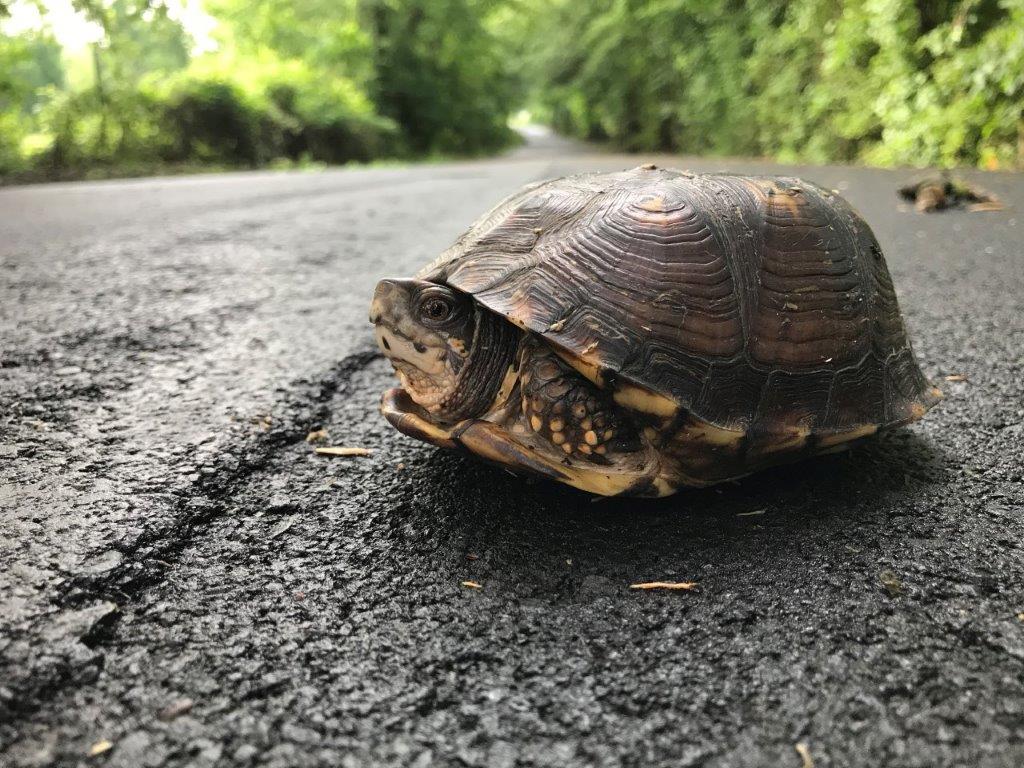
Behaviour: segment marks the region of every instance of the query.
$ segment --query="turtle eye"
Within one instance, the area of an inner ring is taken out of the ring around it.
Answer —
[[[418,313],[422,322],[430,326],[441,326],[456,318],[459,312],[459,304],[455,296],[446,289],[440,287],[425,291],[419,302]]]

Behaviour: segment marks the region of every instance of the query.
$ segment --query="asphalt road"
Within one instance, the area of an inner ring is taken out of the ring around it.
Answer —
[[[619,157],[549,139],[497,160],[436,165],[54,185],[0,190],[0,765],[217,766],[811,766],[1020,766],[1024,756],[1024,175],[975,175],[1009,204],[1005,212],[920,215],[899,205],[894,190],[909,174],[837,167],[793,168],[753,162]],[[871,223],[887,255],[918,356],[948,398],[921,423],[853,451],[661,501],[599,501],[558,486],[524,483],[499,470],[415,443],[391,430],[375,410],[390,371],[373,349],[365,309],[377,278],[411,273],[454,239],[479,213],[524,183],[574,171],[631,167],[650,159],[680,167],[794,173],[842,191]],[[336,444],[372,447],[369,458],[329,459],[314,455],[305,436],[322,427]],[[629,583],[655,579],[699,581],[694,592],[639,593]]]

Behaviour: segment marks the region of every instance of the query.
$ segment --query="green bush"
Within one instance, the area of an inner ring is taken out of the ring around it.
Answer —
[[[307,158],[326,163],[342,163],[352,161],[367,161],[396,152],[400,145],[398,128],[393,122],[376,114],[368,99],[350,83],[344,80],[318,81],[310,76],[301,77],[294,76],[273,81],[267,87],[268,97],[285,121],[284,138],[285,156],[291,159]]]
[[[625,149],[776,156],[787,160],[864,161],[878,164],[1024,166],[1024,0],[789,0],[658,0],[598,0],[583,5],[569,0],[536,1],[532,8],[537,20],[532,32],[534,56],[521,65],[528,79],[537,84],[532,96],[560,129],[585,138],[607,138]]]
[[[166,133],[161,148],[162,159],[179,163],[192,162],[256,167],[283,155],[285,144],[285,126],[270,101],[254,97],[232,82],[215,79],[186,79],[172,87],[159,108]]]
[[[395,150],[398,135],[393,123],[375,114],[366,99],[347,92],[347,84],[317,83],[312,77],[272,83],[265,87],[249,88],[218,75],[185,75],[159,83],[148,83],[134,91],[103,93],[94,88],[82,92],[61,94],[45,109],[42,119],[53,139],[49,150],[34,159],[36,167],[63,176],[102,166],[155,166],[166,164],[258,167],[278,159],[319,161],[329,163],[370,160]]]

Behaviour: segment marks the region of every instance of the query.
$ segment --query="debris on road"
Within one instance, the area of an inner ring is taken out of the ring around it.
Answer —
[[[372,454],[372,450],[367,448],[359,447],[326,446],[328,447],[318,447],[314,449],[316,454],[321,455],[336,457],[368,456]]]
[[[671,582],[656,581],[652,582],[644,582],[631,584],[629,589],[642,590],[651,590],[655,589],[674,590],[692,590],[697,586],[697,582]]]
[[[309,443],[318,442],[323,442],[329,439],[329,435],[326,429],[322,428],[310,431],[306,436],[305,441]]]
[[[736,516],[744,517],[749,516],[758,516],[763,514],[768,510],[764,509],[758,509],[750,511],[737,513]]]
[[[287,531],[294,523],[296,515],[292,515],[279,522],[271,531],[268,538],[273,539]]]
[[[472,589],[482,589],[483,585],[475,581],[460,581],[461,586]]]
[[[915,210],[924,213],[964,207],[970,212],[1003,210],[1003,206],[998,197],[987,191],[945,174],[941,176],[929,178],[903,186],[899,190],[900,197],[915,203]]]
[[[93,743],[88,752],[88,756],[93,757],[98,756],[107,752],[115,746],[111,741],[104,739]]]
[[[903,589],[901,581],[893,571],[887,569],[880,572],[878,577],[879,581],[889,595],[893,597],[897,596],[902,593]]]
[[[968,381],[967,375],[963,374],[949,374],[944,377],[944,380],[948,382],[964,382]]]
[[[177,700],[166,706],[158,712],[158,718],[163,721],[170,721],[191,711],[194,705],[193,699],[186,697]]]
[[[808,744],[804,742],[798,742],[794,748],[802,760],[801,768],[814,768],[814,763]]]

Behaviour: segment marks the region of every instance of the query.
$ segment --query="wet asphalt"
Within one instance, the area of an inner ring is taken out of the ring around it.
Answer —
[[[968,173],[1008,204],[1004,212],[917,214],[895,196],[908,172],[831,167],[800,168],[739,161],[622,157],[547,138],[497,160],[300,173],[253,173],[0,189],[0,765],[7,766],[716,766],[1020,766],[1024,758],[1024,175]],[[948,398],[922,422],[854,450],[661,501],[601,501],[424,446],[393,432],[375,411],[380,393],[393,379],[373,346],[365,311],[376,279],[410,274],[444,248],[482,211],[524,183],[575,171],[624,169],[648,160],[694,169],[794,173],[841,191],[862,212],[884,247],[919,360]],[[320,429],[330,444],[371,448],[369,458],[316,456],[307,435]],[[690,592],[637,592],[629,584],[649,580],[696,581]]]

